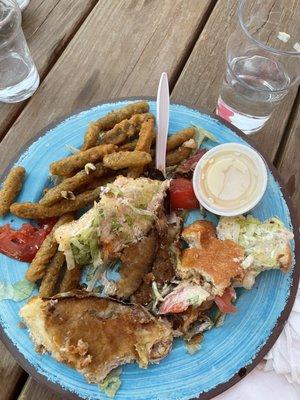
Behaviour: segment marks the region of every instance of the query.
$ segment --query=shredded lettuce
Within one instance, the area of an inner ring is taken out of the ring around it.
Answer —
[[[278,255],[285,254],[287,245],[293,237],[293,233],[286,229],[282,221],[274,217],[262,222],[250,215],[246,217],[242,216],[234,217],[221,217],[217,229],[218,238],[222,240],[227,239],[231,239],[245,248],[246,262],[241,265],[246,269],[254,268],[258,273],[264,269],[273,268],[280,268],[280,262]],[[252,260],[252,265],[249,264]]]
[[[113,183],[109,183],[105,186],[110,189],[109,190],[109,191],[114,194],[115,197],[123,197],[124,195],[123,191],[116,185],[113,184]]]
[[[0,301],[3,300],[12,300],[16,302],[22,301],[30,297],[35,287],[35,284],[25,279],[23,279],[23,280],[15,282],[14,284],[8,284],[1,282],[0,283]]]
[[[122,372],[122,368],[117,368],[109,373],[99,386],[100,389],[104,391],[107,396],[111,398],[115,397],[115,396],[121,385],[121,381],[120,376]]]
[[[211,133],[200,127],[196,125],[192,124],[193,128],[194,127],[196,131],[195,139],[194,137],[196,144],[196,150],[200,148],[202,144],[205,139],[208,139],[214,142],[218,142],[218,141],[215,136]]]
[[[68,151],[73,154],[75,154],[79,152],[81,150],[71,145],[67,145],[65,146]]]

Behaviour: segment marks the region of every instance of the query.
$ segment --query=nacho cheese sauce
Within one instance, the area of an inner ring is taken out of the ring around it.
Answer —
[[[255,203],[257,199],[261,197],[264,190],[264,180],[262,164],[244,149],[237,147],[233,144],[232,146],[222,148],[211,155],[212,156],[203,162],[198,179],[199,189],[202,197],[211,208],[224,212],[232,212],[241,210],[247,208],[247,206]]]

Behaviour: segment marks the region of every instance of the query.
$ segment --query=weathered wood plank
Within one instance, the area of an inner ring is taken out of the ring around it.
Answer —
[[[185,51],[202,21],[211,2],[210,0],[204,0],[199,3],[194,1],[169,0],[162,2],[158,0],[124,0],[116,3],[101,0],[97,4],[39,88],[2,142],[0,149],[3,153],[0,170],[7,164],[11,156],[43,127],[58,117],[90,103],[115,96],[146,95],[156,94],[156,90],[161,71],[167,71],[171,79],[177,72],[177,67],[185,53]]]
[[[63,398],[57,395],[51,391],[39,384],[34,380],[32,378],[28,379],[25,385],[18,398],[18,400],[34,400],[32,399],[41,400],[64,400]]]
[[[29,5],[23,15],[23,28],[31,53],[36,64],[41,77],[43,78],[71,38],[75,30],[77,30],[78,26],[93,7],[97,0],[74,0],[70,2],[65,0],[31,0]],[[9,127],[21,111],[25,106],[27,102],[23,102],[16,104],[0,104],[0,141]]]
[[[171,97],[173,101],[183,101],[210,111],[214,111],[216,106],[226,65],[225,50],[228,37],[235,27],[237,22],[236,20],[237,0],[220,0],[215,7],[206,24],[178,80]],[[273,160],[284,132],[289,114],[294,100],[295,93],[291,93],[279,107],[269,121],[260,134],[254,135],[252,137],[262,150]]]
[[[17,384],[23,373],[22,369],[18,366],[16,362],[4,346],[0,340],[0,400],[8,400],[12,399],[13,394],[15,391]]]
[[[300,214],[299,210],[300,202],[300,159],[299,155],[300,143],[300,93],[299,91],[292,116],[291,122],[286,133],[287,135],[287,141],[282,153],[279,157],[278,164],[277,166],[286,186],[287,189],[292,198],[298,217],[298,222],[300,222]]]
[[[9,160],[27,140],[34,136],[41,128],[60,116],[93,102],[115,96],[144,95],[155,95],[158,81],[162,71],[167,71],[172,82],[178,73],[177,69],[186,55],[186,49],[190,47],[206,17],[206,12],[214,1],[204,0],[199,3],[191,0],[185,2],[170,0],[163,2],[159,0],[148,1],[136,0],[113,2],[103,1],[99,2],[72,40],[67,48],[12,127],[0,146],[1,160],[0,170],[6,167]],[[57,399],[53,395],[40,387],[30,379],[21,395],[31,400]]]

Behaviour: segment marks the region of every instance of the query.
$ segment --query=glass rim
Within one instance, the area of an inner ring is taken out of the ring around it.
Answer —
[[[248,30],[243,20],[243,15],[244,5],[246,4],[247,0],[240,0],[238,10],[238,17],[239,23],[242,29],[247,36],[259,46],[268,51],[274,53],[281,55],[298,56],[300,56],[300,50],[299,52],[296,50],[292,51],[282,50],[277,49],[266,44],[253,37]]]

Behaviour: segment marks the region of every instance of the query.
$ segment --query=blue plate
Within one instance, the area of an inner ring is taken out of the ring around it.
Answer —
[[[171,354],[158,365],[152,365],[146,370],[139,369],[137,365],[127,365],[123,367],[122,385],[115,399],[135,400],[139,399],[182,400],[200,396],[201,399],[209,399],[220,393],[237,382],[258,363],[276,340],[291,309],[294,299],[299,278],[299,265],[296,270],[294,258],[292,271],[288,275],[277,271],[263,273],[259,276],[252,291],[241,290],[237,301],[238,313],[227,316],[225,324],[206,333],[202,346],[201,351],[191,356],[187,353],[182,340],[175,340]],[[57,362],[49,356],[36,353],[27,331],[19,328],[19,311],[23,304],[10,301],[1,301],[0,309],[1,338],[23,367],[38,380],[63,394],[63,398],[109,399],[96,385],[88,384],[80,374],[63,364]],[[113,109],[127,105],[128,99],[110,103],[102,104],[68,117],[56,125],[49,128],[34,142],[29,145],[15,163],[24,166],[28,174],[24,188],[18,202],[37,201],[47,180],[49,163],[69,155],[66,145],[80,147],[89,122],[97,119]],[[213,133],[220,143],[233,142],[250,143],[243,134],[217,117],[179,104],[172,104],[170,108],[170,134],[194,123]],[[267,190],[262,200],[253,210],[252,214],[262,220],[274,216],[278,217],[298,236],[296,220],[291,217],[291,203],[281,186],[277,172],[269,169]],[[0,282],[13,283],[23,278],[28,264],[15,261],[0,254]],[[0,221],[1,225],[13,221],[14,228],[20,226],[23,221],[10,215]],[[198,217],[198,213],[194,211],[189,216],[190,221]],[[150,101],[151,112],[155,113],[155,101]]]

